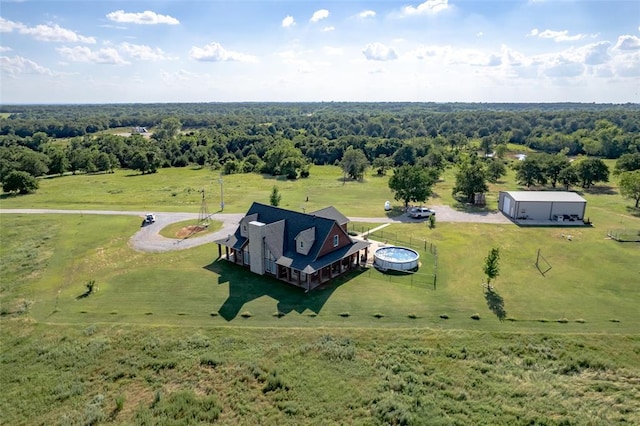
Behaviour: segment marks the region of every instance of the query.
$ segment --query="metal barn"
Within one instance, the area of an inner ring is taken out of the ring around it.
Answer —
[[[542,222],[551,221],[556,223],[573,222],[583,222],[586,208],[586,201],[583,197],[573,192],[555,191],[501,191],[499,195],[499,210],[508,217],[519,223],[524,223],[533,221]]]

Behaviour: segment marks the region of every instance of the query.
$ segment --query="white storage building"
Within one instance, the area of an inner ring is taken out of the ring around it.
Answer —
[[[586,201],[583,197],[573,192],[557,191],[500,191],[498,203],[500,211],[510,218],[517,221],[525,220],[562,222],[567,221],[583,221],[586,208]]]

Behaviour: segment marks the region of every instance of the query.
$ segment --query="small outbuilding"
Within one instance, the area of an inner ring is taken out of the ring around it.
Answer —
[[[522,224],[546,223],[583,224],[586,207],[586,200],[575,192],[555,191],[500,191],[498,205],[500,211],[515,222]]]

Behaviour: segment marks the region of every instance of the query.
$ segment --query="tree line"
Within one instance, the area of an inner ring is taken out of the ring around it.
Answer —
[[[458,192],[471,199],[471,183],[475,182],[475,192],[482,192],[482,181],[495,181],[505,174],[506,163],[501,159],[509,143],[527,146],[541,152],[541,156],[531,156],[517,165],[518,181],[525,186],[561,183],[566,187],[580,183],[584,188],[609,178],[603,170],[593,169],[590,177],[578,167],[570,168],[568,156],[583,154],[591,157],[622,158],[640,152],[640,108],[635,105],[558,104],[486,104],[343,103],[259,104],[178,104],[59,106],[2,106],[0,122],[0,179],[4,183],[11,172],[20,171],[34,177],[50,174],[109,172],[118,167],[152,173],[163,167],[210,166],[227,174],[255,172],[283,175],[293,179],[308,176],[310,164],[331,164],[344,166],[345,178],[361,179],[367,166],[379,174],[405,166],[416,166],[430,170],[431,180],[448,165],[455,164],[466,172],[468,184],[461,178]],[[122,134],[136,125],[152,129],[151,135],[126,135],[100,131],[117,127]],[[474,159],[474,153],[486,154],[484,159]]]

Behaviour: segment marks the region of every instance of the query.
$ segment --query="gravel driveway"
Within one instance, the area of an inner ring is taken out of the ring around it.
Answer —
[[[235,231],[244,215],[243,213],[218,213],[211,215],[211,219],[223,223],[222,228],[216,232],[197,237],[182,239],[172,239],[161,236],[158,232],[169,224],[182,221],[199,218],[197,213],[186,213],[160,212],[156,214],[156,222],[139,228],[130,239],[129,243],[135,250],[143,252],[164,252],[191,248],[223,238]],[[437,222],[456,222],[508,224],[512,222],[500,213],[486,212],[473,213],[456,211],[448,206],[443,205],[430,207],[436,211]],[[147,212],[135,211],[81,210],[33,209],[0,209],[0,214],[81,214],[104,215],[128,215],[139,216],[141,223]],[[404,214],[393,218],[381,217],[376,218],[364,217],[349,217],[350,221],[373,223],[415,223],[424,222],[428,219],[414,219]]]

